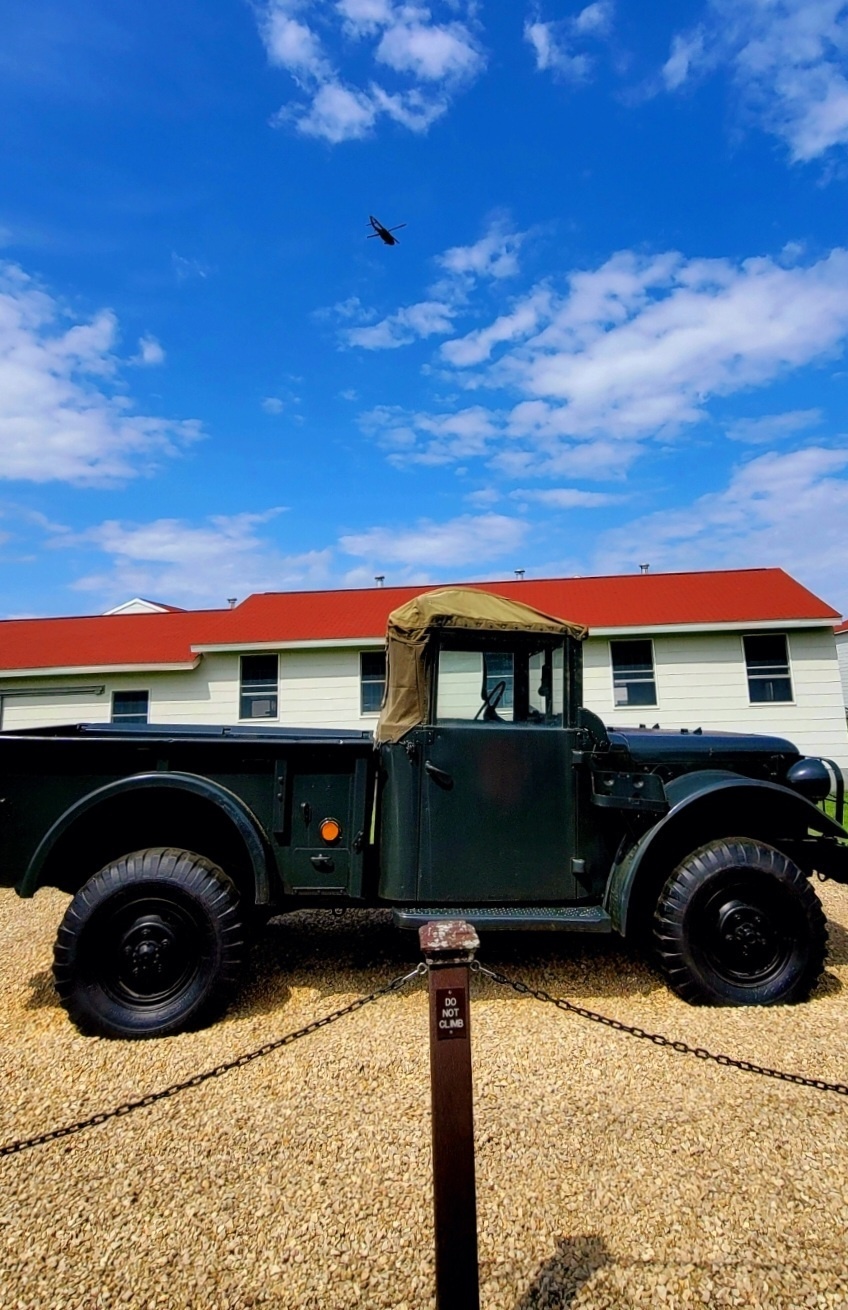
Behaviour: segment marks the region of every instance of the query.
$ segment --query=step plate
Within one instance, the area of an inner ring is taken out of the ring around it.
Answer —
[[[394,908],[393,913],[394,924],[401,928],[416,930],[431,921],[462,920],[481,930],[552,930],[580,932],[608,933],[612,931],[612,920],[601,906],[555,907],[534,906],[530,907],[468,907],[448,906],[411,909]]]

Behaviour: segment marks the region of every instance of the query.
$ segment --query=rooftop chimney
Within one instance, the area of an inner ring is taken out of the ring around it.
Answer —
[[[639,565],[640,573],[642,574],[646,574],[649,572],[650,564],[648,563],[642,563]]]
[[[515,575],[516,579],[520,581],[524,579],[525,569],[521,568],[514,570]]]
[[[379,575],[375,575],[375,581],[378,587],[382,587],[385,579],[385,575],[381,574]]]
[[[237,602],[237,598],[233,597],[234,598],[228,598],[228,605],[230,609],[234,608]]]

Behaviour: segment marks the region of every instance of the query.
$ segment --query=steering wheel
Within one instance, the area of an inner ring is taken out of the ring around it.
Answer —
[[[473,718],[475,722],[482,714],[486,720],[490,720],[494,718],[498,718],[495,711],[503,696],[506,689],[506,682],[502,680],[496,683],[483,697],[483,703]]]

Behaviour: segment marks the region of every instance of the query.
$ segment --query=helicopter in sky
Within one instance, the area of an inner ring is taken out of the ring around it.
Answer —
[[[368,239],[379,237],[383,243],[389,246],[393,246],[399,244],[399,240],[392,234],[398,229],[406,226],[406,222],[391,228],[384,227],[375,216],[369,214],[369,224],[374,230],[369,234]]]

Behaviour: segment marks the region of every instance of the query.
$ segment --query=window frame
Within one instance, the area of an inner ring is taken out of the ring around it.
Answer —
[[[657,669],[655,643],[653,637],[618,637],[609,639],[609,662],[611,683],[612,705],[614,711],[641,710],[648,708],[659,708],[660,704]],[[642,679],[636,678],[630,680],[638,684],[645,684],[650,681],[653,685],[654,697],[652,701],[646,701],[630,703],[617,701],[616,696],[617,687],[616,680],[616,670],[613,649],[616,645],[643,643],[649,647],[651,660],[651,677]]]
[[[359,652],[359,675],[360,713],[361,717],[375,717],[379,714],[385,692],[387,677],[387,653],[385,647],[384,648],[363,650]],[[365,657],[382,657],[383,671],[381,678],[371,677],[366,678],[365,672],[363,668]],[[376,708],[365,708],[365,686],[373,686],[379,683],[381,687],[379,702]]]
[[[741,634],[742,657],[745,674],[749,707],[753,708],[763,706],[770,707],[792,705],[796,704],[789,635],[787,631],[754,631]],[[782,638],[784,645],[785,663],[779,667],[786,669],[786,673],[771,674],[751,672],[746,642],[753,638]],[[790,695],[787,699],[753,699],[752,694],[752,678],[761,682],[783,680],[788,683]]]
[[[252,723],[279,719],[280,652],[253,651],[239,654],[238,712],[239,722]],[[276,676],[273,683],[273,694],[270,690],[271,684],[270,678],[263,684],[257,679],[253,680],[258,684],[256,690],[246,689],[245,684],[244,666],[245,660],[256,660],[260,659],[275,660]],[[249,703],[266,697],[273,700],[273,712],[261,715],[247,715],[243,712],[248,698],[252,698]],[[263,685],[269,689],[265,691],[258,689]]]
[[[566,713],[569,706],[568,683],[570,663],[569,637],[541,634],[529,641],[526,635],[509,632],[490,633],[485,631],[444,630],[433,647],[427,723],[433,726],[476,726],[480,721],[476,715],[486,706],[482,698],[476,703],[474,717],[456,717],[439,713],[442,687],[442,656],[449,652],[468,653],[482,656],[479,675],[485,676],[488,690],[501,679],[486,673],[486,655],[510,655],[513,660],[512,692],[513,702],[509,718],[502,721],[522,728],[531,727],[535,731],[541,728],[558,731],[574,725],[567,721]],[[561,712],[552,714],[550,719],[538,717],[530,703],[529,684],[529,661],[541,651],[546,652],[551,664],[550,708],[554,706],[558,695],[562,706]],[[562,653],[561,667],[557,670],[555,652],[558,647]],[[521,717],[515,718],[516,708]],[[555,681],[558,676],[558,691]]]
[[[148,724],[150,720],[150,689],[130,688],[112,690],[110,704],[110,724]],[[139,698],[144,697],[144,718],[137,712],[122,712],[116,718],[116,699],[123,697],[134,697]]]

